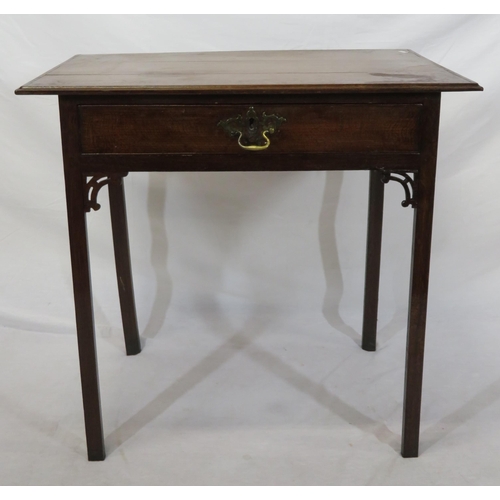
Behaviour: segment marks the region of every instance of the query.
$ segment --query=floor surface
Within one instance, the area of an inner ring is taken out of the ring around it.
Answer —
[[[500,368],[486,351],[479,367],[465,342],[446,351],[442,348],[456,333],[443,327],[436,315],[431,317],[426,365],[422,419],[421,454],[418,459],[404,459],[399,455],[405,331],[398,320],[381,329],[377,353],[362,352],[355,337],[333,329],[320,314],[304,314],[258,306],[232,299],[200,303],[198,310],[189,312],[173,306],[163,329],[155,337],[144,339],[143,353],[126,358],[119,329],[98,328],[98,342],[107,460],[89,464],[86,455],[75,336],[1,329],[0,367],[0,485],[492,485],[500,483],[500,431]],[[219,306],[225,300],[225,315]]]

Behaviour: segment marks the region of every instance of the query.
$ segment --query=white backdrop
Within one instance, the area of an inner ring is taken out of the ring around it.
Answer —
[[[500,352],[498,295],[500,291],[500,171],[497,166],[500,149],[500,16],[249,16],[0,16],[0,292],[0,484],[494,484],[499,482]],[[56,96],[13,96],[16,88],[75,54],[190,51],[336,49],[408,48],[485,86],[483,93],[444,93],[442,103],[422,419],[422,456],[416,461],[399,458],[401,408],[412,213],[400,206],[403,190],[393,182],[386,189],[378,353],[364,353],[360,347],[368,178],[368,172],[209,173],[131,174],[125,179],[138,318],[146,349],[139,357],[124,357],[106,193],[100,192],[101,211],[89,214],[89,229],[96,318],[108,460],[100,465],[86,463],[78,374],[57,103]]]

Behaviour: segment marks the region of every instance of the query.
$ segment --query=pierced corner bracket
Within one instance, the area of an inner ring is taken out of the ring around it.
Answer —
[[[390,181],[396,181],[402,185],[405,193],[405,199],[400,203],[404,207],[412,206],[410,207],[415,208],[417,204],[416,196],[416,192],[415,173],[413,179],[408,173],[398,172],[393,172],[381,171],[381,181],[386,184]]]
[[[97,197],[99,192],[102,187],[111,183],[116,183],[121,182],[122,178],[129,174],[127,173],[122,173],[118,174],[100,174],[94,175],[90,177],[86,184],[85,207],[86,212],[90,212],[92,210],[96,211],[100,209],[101,205],[97,201]]]

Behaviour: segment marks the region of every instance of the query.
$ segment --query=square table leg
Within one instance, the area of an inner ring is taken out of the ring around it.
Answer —
[[[76,320],[81,379],[88,458],[92,461],[105,460],[105,455],[100,400],[92,299],[86,220],[85,200],[86,190],[86,177],[76,169],[71,168],[71,164],[65,163],[65,176],[68,222]]]
[[[426,316],[430,263],[434,189],[434,171],[427,171],[416,175],[417,205],[415,209],[412,260],[406,358],[405,393],[403,420],[402,455],[406,457],[418,457],[418,452],[423,369]]]
[[[419,440],[425,333],[431,250],[431,243],[437,152],[439,117],[440,95],[428,97],[428,108],[423,125],[425,145],[423,155],[423,166],[414,176],[414,194],[415,202],[410,291],[406,356],[405,391],[403,413],[403,424],[401,453],[403,457],[417,457],[419,449]]]
[[[87,448],[88,460],[93,461],[105,460],[105,451],[102,422],[94,324],[88,242],[86,221],[87,205],[87,178],[78,165],[79,148],[78,143],[78,119],[75,108],[70,100],[61,96],[59,100],[60,108],[61,130],[69,236],[77,335]]]
[[[134,295],[127,222],[123,176],[113,176],[108,183],[110,208],[116,269],[118,287],[122,319],[127,355],[134,355],[141,352],[141,346],[138,328]]]
[[[366,261],[364,306],[363,317],[362,340],[362,348],[367,351],[376,351],[376,345],[378,304],[379,294],[380,268],[382,237],[384,194],[384,184],[382,181],[382,173],[376,170],[370,170],[369,198]]]

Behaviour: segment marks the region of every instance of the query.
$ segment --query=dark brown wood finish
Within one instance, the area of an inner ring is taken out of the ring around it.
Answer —
[[[363,315],[362,342],[362,349],[369,351],[376,351],[376,343],[378,308],[382,235],[384,195],[384,185],[382,181],[382,175],[380,171],[372,170],[370,174],[368,220],[365,280],[364,310]]]
[[[141,352],[141,347],[136,312],[130,256],[127,219],[123,178],[119,176],[109,181],[109,197],[115,259],[117,279],[122,319],[127,355],[134,355]]]
[[[127,354],[139,353],[141,349],[135,310],[122,176],[131,171],[236,171],[335,170],[371,170],[364,314],[362,348],[375,350],[384,187],[381,181],[388,173],[413,175],[416,200],[408,329],[402,447],[402,456],[418,456],[424,346],[440,98],[444,91],[483,90],[475,83],[407,50],[364,50],[360,51],[324,51],[108,55],[76,56],[17,90],[18,94],[59,94],[70,243],[85,422],[89,460],[101,460],[105,457],[99,395],[85,209],[97,207],[95,198],[89,203],[86,181],[91,175],[108,182],[117,273]],[[269,137],[271,145],[263,151],[246,151],[218,123],[250,109],[287,118]]]
[[[229,137],[218,124],[223,120],[244,115],[251,106],[259,113],[275,114],[286,119],[279,131],[269,136],[271,145],[259,154],[333,153],[338,152],[419,153],[421,104],[337,104],[281,105],[276,103],[257,106],[251,103],[236,106],[214,105],[210,106],[178,105],[105,105],[79,106],[82,154],[238,154],[242,152],[236,137]]]
[[[93,310],[86,221],[86,177],[79,169],[74,159],[77,153],[78,125],[75,115],[66,109],[65,102],[61,99],[60,108],[61,131],[67,204],[69,236],[75,307],[77,333],[85,425],[87,442],[88,460],[93,461],[105,460],[105,453],[100,398]]]
[[[392,95],[344,94],[337,96],[309,95],[305,96],[257,95],[208,98],[204,96],[178,96],[173,100],[167,97],[126,96],[127,105],[120,105],[124,98],[119,96],[60,96],[73,105],[72,111],[80,121],[80,140],[78,161],[81,169],[90,174],[104,172],[157,171],[230,171],[307,170],[384,169],[414,171],[419,168],[423,132],[421,124],[426,94]],[[218,124],[220,120],[233,114],[242,114],[251,107],[269,113],[280,112],[288,119],[276,134],[270,135],[271,145],[267,150],[249,153],[238,146],[236,138],[228,136]],[[158,115],[151,123],[144,119],[144,114],[149,118],[157,114],[165,116],[165,122]],[[123,112],[115,113],[118,108],[133,119],[123,119]],[[288,102],[286,106],[276,104],[282,101]],[[92,119],[85,114],[91,109]],[[269,154],[273,156],[271,164],[268,159]],[[106,110],[111,110],[111,114],[106,117]],[[200,100],[204,106],[195,105]],[[208,109],[209,119],[203,109]]]
[[[418,457],[423,370],[424,348],[430,265],[433,211],[440,109],[440,93],[428,97],[429,101],[428,112],[425,117],[424,125],[426,132],[425,148],[422,154],[425,163],[415,176],[415,195],[417,201],[414,216],[412,259],[408,323],[404,405],[403,418],[402,457]]]
[[[17,94],[83,94],[88,93],[125,94],[224,93],[272,93],[277,90],[281,93],[400,92],[482,90],[478,84],[428,60],[410,50],[349,50],[222,52],[155,54],[78,55],[18,89]]]

